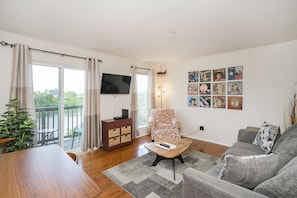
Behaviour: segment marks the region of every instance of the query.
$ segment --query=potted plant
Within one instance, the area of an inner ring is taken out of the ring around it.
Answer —
[[[0,121],[0,139],[9,138],[14,138],[14,140],[6,144],[6,151],[9,152],[26,149],[29,148],[33,147],[34,127],[35,127],[32,119],[28,113],[25,108],[23,108],[19,100],[15,99],[11,99],[8,105],[6,103],[7,111],[1,115],[2,119]]]
[[[284,115],[284,125],[285,129],[286,129],[293,125],[297,123],[297,82],[294,83],[294,84],[291,98],[289,98],[289,102],[286,109],[285,108]]]

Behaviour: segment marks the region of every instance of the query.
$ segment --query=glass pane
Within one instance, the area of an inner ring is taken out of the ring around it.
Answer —
[[[137,83],[138,109],[138,123],[139,127],[147,126],[148,120],[147,112],[148,106],[148,98],[147,94],[148,88],[148,76],[144,74],[137,74],[136,77]]]
[[[81,148],[82,137],[83,129],[83,111],[84,89],[84,71],[79,70],[65,69],[64,72],[64,149],[67,150],[73,149],[77,149]]]
[[[59,105],[59,68],[41,66],[33,65],[33,78],[34,94],[36,110],[37,128],[37,137],[38,145],[43,146],[52,143],[59,143],[59,111],[58,113]]]

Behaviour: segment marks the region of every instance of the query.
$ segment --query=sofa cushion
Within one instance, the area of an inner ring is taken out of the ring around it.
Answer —
[[[276,176],[273,177],[265,181],[257,186],[254,190],[255,191],[259,193],[263,194],[269,197],[276,198],[291,198],[296,197],[297,193],[297,187],[296,189],[297,181],[297,157],[293,158],[290,162],[277,172]]]
[[[237,139],[238,142],[243,142],[252,143],[254,140],[257,134],[260,129],[259,127],[257,131],[253,130],[251,130],[248,126],[247,129],[239,129]]]
[[[225,162],[224,166],[221,171],[219,177],[220,178],[226,181],[242,186],[246,188],[252,189],[264,181],[274,176],[277,170],[278,159],[278,155],[272,154],[268,155],[264,155],[244,156],[238,156],[228,155],[224,158]]]
[[[285,138],[286,140],[288,136],[292,136],[297,137],[295,136],[297,133],[297,124],[293,125],[284,131],[284,132],[279,139],[275,142],[272,152],[276,152],[275,151],[281,143],[282,144],[285,140]]]
[[[297,156],[297,123],[286,130],[280,137],[275,144],[272,151],[278,154],[280,158],[279,164],[279,168],[283,167],[285,165],[291,160],[295,157]]]
[[[219,176],[220,172],[224,165],[224,160],[220,160],[216,165],[211,167],[209,170],[205,171],[205,173],[212,176],[217,177]]]
[[[253,155],[257,155],[264,154],[264,151],[255,145],[251,144],[252,143],[242,142],[235,142],[229,149],[222,154],[222,159],[227,155],[244,156]]]
[[[252,143],[262,149],[267,154],[271,152],[274,142],[280,131],[279,127],[269,124],[266,122],[264,122],[261,127],[254,140]]]

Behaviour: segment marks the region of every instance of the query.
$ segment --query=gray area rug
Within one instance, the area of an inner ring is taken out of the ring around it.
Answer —
[[[173,168],[171,160],[163,160],[158,163],[157,166],[151,166],[155,158],[155,154],[151,152],[137,158],[135,158],[119,165],[106,170],[103,173],[128,192],[132,195],[137,198],[165,198],[182,197],[182,174],[186,168],[192,167],[193,168],[203,172],[215,165],[218,158],[207,154],[191,150],[189,150],[182,154],[184,161],[184,165],[177,159],[175,159],[176,180],[174,180],[173,175]]]

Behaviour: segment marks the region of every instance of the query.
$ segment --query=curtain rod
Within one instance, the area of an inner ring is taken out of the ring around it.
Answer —
[[[148,68],[138,67],[136,66],[134,67],[139,69],[150,70],[152,69]],[[135,66],[133,66],[129,66],[132,68]]]
[[[73,55],[60,53],[46,50],[41,49],[31,48],[29,47],[30,50],[33,50],[43,52],[57,55],[66,56],[74,58],[84,59],[88,59],[85,57],[77,56]],[[4,42],[6,41],[1,41],[0,44],[3,46],[10,46],[11,48],[15,47],[15,44]],[[99,59],[98,62],[103,62],[103,61]]]

